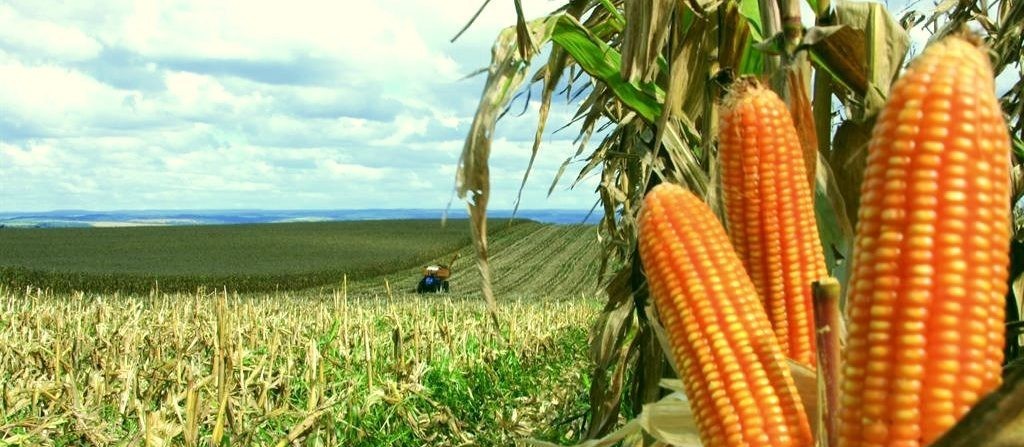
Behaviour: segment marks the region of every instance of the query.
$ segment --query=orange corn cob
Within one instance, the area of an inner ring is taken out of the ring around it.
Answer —
[[[815,335],[812,301],[812,282],[828,277],[816,223],[812,193],[808,184],[803,151],[788,108],[776,94],[753,81],[740,82],[725,102],[721,116],[719,147],[726,212],[730,238],[760,296],[774,331],[787,356],[812,367],[816,362]]]
[[[781,348],[773,335],[765,313],[756,297],[756,292],[734,251],[722,226],[708,207],[690,192],[677,185],[663,184],[652,189],[645,199],[644,208],[639,219],[639,251],[654,301],[666,329],[677,367],[689,398],[704,447],[736,446],[810,446],[812,442],[808,421]]]
[[[994,95],[993,74],[986,54],[974,44],[959,37],[950,37],[928,47],[895,84],[873,130],[862,189],[850,291],[849,332],[843,377],[839,431],[841,447],[929,445],[960,419],[978,399],[999,385],[1002,359],[1003,327],[1010,231],[1008,174],[1010,145],[1007,128]]]

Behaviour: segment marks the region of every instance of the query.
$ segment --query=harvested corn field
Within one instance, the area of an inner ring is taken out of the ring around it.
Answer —
[[[586,407],[586,390],[578,387],[586,373],[586,326],[600,309],[597,300],[507,299],[501,308],[509,326],[505,343],[486,329],[484,305],[478,300],[398,295],[390,299],[347,298],[339,294],[279,294],[241,296],[218,293],[137,297],[25,294],[4,290],[0,296],[0,445],[220,445],[285,445],[297,442],[310,445],[507,445],[526,436],[557,441],[571,438]]]
[[[501,222],[494,225],[492,270],[510,278],[498,281],[503,331],[500,338],[489,325],[470,246],[459,249],[461,260],[454,265],[453,294],[411,294],[419,266],[380,276],[341,275],[333,285],[300,291],[238,294],[223,289],[190,293],[50,293],[37,288],[0,286],[0,445],[116,445],[120,443],[159,445],[276,445],[280,442],[308,445],[506,445],[528,437],[563,443],[577,438],[587,409],[586,389],[578,387],[588,372],[587,329],[601,307],[596,295],[598,250],[593,226]],[[439,259],[450,255],[438,250]]]

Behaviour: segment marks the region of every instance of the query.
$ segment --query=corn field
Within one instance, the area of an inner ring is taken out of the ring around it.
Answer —
[[[308,294],[232,295],[223,292],[137,296],[56,295],[34,290],[11,291],[0,290],[0,445],[511,445],[518,438],[533,437],[555,441],[574,438],[574,426],[586,411],[585,391],[579,387],[586,374],[586,326],[600,310],[597,300],[506,299],[501,317],[514,329],[500,335],[483,329],[488,323],[483,303],[465,298],[418,298],[410,295],[349,297],[340,292]]]

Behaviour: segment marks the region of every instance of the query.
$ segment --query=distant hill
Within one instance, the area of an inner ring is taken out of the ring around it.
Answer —
[[[581,294],[592,296],[598,285],[597,275],[600,262],[600,249],[595,225],[551,225],[531,222],[510,227],[498,225],[489,237],[490,270],[495,293],[508,296],[577,296]],[[422,265],[371,278],[355,280],[348,289],[349,293],[385,295],[389,285],[393,291],[410,291],[421,277]],[[459,257],[452,267],[452,292],[462,295],[478,296],[481,278],[476,262],[475,248],[468,244],[458,251]],[[451,258],[439,257],[434,262],[447,263]]]
[[[351,210],[167,210],[111,211],[63,210],[41,212],[0,212],[0,227],[60,228],[65,227],[171,226],[194,225],[276,223],[299,222],[427,219],[434,220],[444,218],[445,210],[432,209],[355,209]],[[587,210],[520,210],[515,217],[544,223],[561,224],[596,224],[601,216],[595,214],[590,216]],[[451,219],[463,219],[469,217],[463,208],[448,210],[447,217]],[[487,213],[492,218],[511,218],[512,210],[492,210]]]
[[[194,291],[199,287],[245,291],[297,290],[340,286],[345,276],[352,285],[351,293],[383,294],[389,284],[397,291],[413,288],[426,263],[448,263],[455,254],[459,255],[452,278],[453,288],[460,293],[475,291],[480,283],[467,219],[451,219],[443,228],[439,220],[404,220],[186,226],[99,228],[5,228],[0,231],[0,246],[4,247],[4,256],[0,258],[0,285],[19,288],[30,286],[63,291],[119,292],[145,294],[157,287],[164,291]],[[595,225],[555,225],[523,220],[491,219],[489,225],[491,264],[496,290],[512,293],[574,293],[593,289],[596,282],[598,248]]]

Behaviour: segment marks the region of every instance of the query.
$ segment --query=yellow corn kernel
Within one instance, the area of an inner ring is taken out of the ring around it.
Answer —
[[[775,93],[753,81],[742,81],[727,98],[721,114],[719,149],[726,213],[731,240],[763,303],[774,331],[786,355],[812,367],[816,362],[811,283],[828,276],[815,219],[812,193],[808,184],[802,146],[787,107]],[[885,184],[906,187],[906,181],[894,179]]]
[[[868,164],[863,184],[853,263],[849,307],[850,329],[844,367],[840,417],[840,447],[930,445],[955,423],[976,401],[999,385],[1002,356],[1002,338],[1010,231],[1008,167],[1011,142],[995,96],[992,72],[986,54],[970,41],[953,35],[929,47],[895,83],[887,103],[880,114],[868,150]],[[903,171],[912,181],[899,189],[881,190],[887,172]],[[893,273],[870,268],[884,258],[901,267]],[[889,194],[905,198],[903,206],[889,207],[882,199]],[[891,233],[906,237],[882,237]],[[869,249],[863,241],[873,241]]]
[[[773,335],[766,313],[757,298],[756,291],[731,245],[723,227],[708,207],[690,192],[677,185],[663,184],[652,189],[645,199],[639,222],[639,250],[653,300],[664,324],[680,375],[693,410],[703,444],[708,447],[769,446],[810,446],[812,442],[808,421],[780,345]]]

